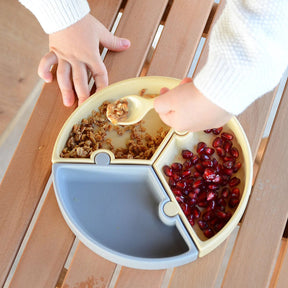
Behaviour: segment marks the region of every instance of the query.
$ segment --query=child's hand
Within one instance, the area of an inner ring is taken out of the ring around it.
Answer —
[[[57,80],[62,94],[63,100],[65,106],[72,106],[77,96],[79,105],[85,101],[89,97],[88,78],[88,71],[90,71],[95,81],[97,89],[101,89],[108,85],[108,78],[106,68],[100,56],[99,49],[100,43],[105,47],[114,51],[122,51],[129,48],[130,44],[129,40],[122,38],[118,38],[111,33],[96,19],[89,14],[73,25],[61,31],[49,35],[49,40],[50,52],[41,59],[38,70],[38,75],[47,82],[52,82],[52,74],[50,71],[51,65],[58,64],[57,71]]]
[[[194,85],[191,79],[186,78],[175,88],[171,90],[164,88],[161,91],[161,95],[156,98],[154,104],[154,108],[158,113],[163,122],[178,131],[197,131],[219,127],[228,122],[232,115],[207,99]]]

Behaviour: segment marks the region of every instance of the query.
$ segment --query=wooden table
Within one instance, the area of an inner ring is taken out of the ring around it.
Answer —
[[[288,262],[287,239],[283,235],[287,219],[288,206],[287,187],[288,140],[287,131],[288,116],[286,112],[288,105],[288,88],[286,83],[270,135],[264,146],[260,145],[266,123],[278,88],[263,97],[238,117],[247,134],[255,161],[255,181],[245,214],[241,222],[226,241],[208,255],[194,262],[174,269],[150,271],[136,270],[119,266],[96,255],[77,240],[64,221],[56,202],[51,179],[51,155],[54,143],[60,129],[73,110],[63,107],[57,81],[51,84],[45,85],[2,183],[0,190],[0,285],[6,287],[61,287],[65,288],[124,287],[208,287],[249,287],[253,288],[274,287],[283,288],[288,286]],[[110,29],[120,11],[123,13],[115,34],[131,39],[132,46],[128,51],[121,53],[108,53],[105,58],[105,63],[109,72],[110,83],[141,75],[162,75],[180,78],[185,77],[189,71],[200,40],[208,37],[211,26],[223,8],[224,3],[217,4],[210,0],[144,0],[98,0],[90,3],[92,13]],[[165,25],[155,51],[150,48],[156,32],[160,24]],[[202,67],[207,54],[206,40],[195,72]],[[260,153],[259,147],[263,147],[264,153]]]

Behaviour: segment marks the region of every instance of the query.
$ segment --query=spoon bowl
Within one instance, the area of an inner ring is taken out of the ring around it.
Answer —
[[[154,107],[154,98],[146,98],[136,95],[131,95],[120,98],[119,100],[118,100],[113,103],[115,103],[126,100],[128,103],[128,112],[125,118],[121,119],[118,120],[116,124],[119,125],[131,125],[137,123],[143,119],[143,118],[147,113],[149,111]],[[108,119],[114,124],[116,123],[114,118],[113,121],[112,120],[111,114],[108,114],[108,108],[107,111],[106,115]]]

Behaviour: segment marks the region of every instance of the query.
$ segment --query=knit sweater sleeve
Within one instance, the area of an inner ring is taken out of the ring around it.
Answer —
[[[26,8],[32,12],[39,22],[45,32],[49,34],[62,30],[70,26],[80,20],[90,12],[90,8],[87,0],[19,0]]]
[[[226,6],[211,32],[209,44],[209,51],[207,61],[203,68],[194,79],[195,86],[211,101],[230,113],[237,115],[243,111],[255,100],[267,92],[273,89],[278,83],[288,64],[288,0],[263,0],[259,1],[253,0],[227,0]]]

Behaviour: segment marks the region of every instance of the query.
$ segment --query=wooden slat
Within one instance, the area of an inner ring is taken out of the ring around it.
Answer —
[[[62,101],[57,83],[55,80],[52,84],[44,86],[43,90],[13,158],[1,185],[0,190],[0,206],[1,210],[0,225],[0,246],[3,251],[0,258],[0,285],[2,286],[28,226],[51,172],[51,158],[53,146],[60,130],[64,123],[75,107],[67,109],[63,106]],[[97,12],[93,6],[91,10],[98,14],[96,16],[101,22],[109,28],[113,23],[122,1],[118,0],[108,1],[97,1]],[[41,242],[34,247],[36,252]],[[55,242],[56,247],[59,242]],[[61,237],[61,233],[57,236]],[[41,264],[45,265],[45,261]]]
[[[112,276],[116,266],[116,264],[106,260],[99,256],[91,252],[87,247],[80,243],[77,247],[74,258],[71,263],[71,266],[64,280],[62,288],[87,287],[107,287],[110,282]]]
[[[44,204],[36,224],[27,244],[11,283],[11,287],[23,287],[23,283],[29,283],[29,287],[55,287],[57,281],[75,237],[64,220],[58,207],[54,192],[53,187],[51,186]]]
[[[234,287],[268,287],[274,264],[275,264],[282,235],[286,224],[288,213],[287,178],[283,174],[287,170],[288,152],[287,148],[288,142],[288,137],[287,133],[283,133],[286,129],[288,121],[287,109],[288,101],[288,85],[285,89],[276,118],[264,156],[253,190],[239,234],[231,259],[223,287],[231,287],[232,282]]]
[[[284,259],[282,263],[282,265],[280,269],[280,272],[277,285],[276,287],[279,288],[285,288],[287,287],[288,279],[288,272],[287,274],[288,268],[288,240],[286,239],[282,240],[285,242]]]
[[[188,72],[201,37],[212,7],[214,0],[205,1],[191,0],[188,1],[184,0],[179,1],[174,1],[168,16],[160,39],[155,52],[147,74],[150,75],[160,75],[181,78],[186,76]]]
[[[122,267],[119,277],[119,278],[115,286],[115,288],[147,288],[145,287],[154,288],[160,288],[166,272],[166,270],[139,270]]]
[[[145,61],[148,52],[167,4],[169,0],[144,0],[146,1],[138,0],[134,0],[127,3],[121,20],[115,34],[119,36],[128,38],[131,42],[131,47],[123,53],[117,53],[116,58],[113,52],[108,53],[105,62],[108,71],[110,84],[111,83],[129,78],[138,76],[140,73]]]
[[[18,249],[39,200],[44,189],[51,172],[51,162],[50,158],[52,153],[53,145],[56,139],[58,133],[72,109],[64,108],[58,88],[55,84],[45,85],[46,94],[39,98],[35,109],[26,128],[19,145],[10,164],[0,187],[0,209],[1,213],[0,220],[0,246],[2,250],[0,260],[0,286],[4,281]]]
[[[207,255],[202,258],[200,258],[193,262],[177,268],[174,271],[172,279],[170,283],[169,288],[179,288],[177,287],[186,288],[196,287],[207,288],[215,288],[217,283],[221,282],[226,266],[227,262],[227,258],[229,259],[232,248],[231,248],[234,244],[236,236],[238,232],[238,227],[236,227],[230,236],[216,249]],[[222,267],[223,263],[226,264]],[[230,253],[226,253],[227,250]]]

